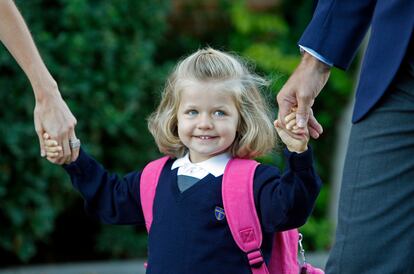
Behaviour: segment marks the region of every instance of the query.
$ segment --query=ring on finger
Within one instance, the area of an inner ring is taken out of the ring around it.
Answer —
[[[81,146],[81,142],[80,140],[76,138],[71,138],[73,139],[69,139],[69,145],[71,149],[75,149],[80,147]]]

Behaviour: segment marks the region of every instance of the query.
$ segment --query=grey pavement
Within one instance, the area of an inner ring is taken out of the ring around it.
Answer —
[[[122,261],[89,262],[42,265],[0,269],[0,274],[145,274],[144,260],[126,260]],[[307,256],[307,261],[313,265],[322,268],[324,267],[327,259],[327,253],[309,253]]]
[[[144,260],[127,260],[125,261],[115,261],[95,262],[69,263],[61,264],[39,265],[35,266],[19,267],[12,268],[0,269],[0,274],[145,274],[145,269],[143,265]]]

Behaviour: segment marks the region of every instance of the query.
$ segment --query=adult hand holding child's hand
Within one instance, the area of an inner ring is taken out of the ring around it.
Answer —
[[[276,129],[279,136],[290,152],[294,152],[301,153],[307,150],[307,145],[309,141],[310,136],[308,127],[301,128],[297,126],[296,119],[296,112],[294,108],[293,111],[285,117],[284,126],[277,120],[273,123]]]
[[[43,137],[43,142],[45,151],[45,155],[48,161],[52,163],[61,165],[64,164],[68,164],[76,160],[79,154],[77,151],[76,156],[77,157],[68,158],[64,158],[60,157],[60,155],[63,149],[62,146],[59,145],[57,140],[52,139],[50,135],[48,133],[44,133],[42,137]],[[80,142],[75,136],[74,140],[77,140],[78,143],[74,144],[71,144],[71,150],[72,148],[78,150],[79,152]]]

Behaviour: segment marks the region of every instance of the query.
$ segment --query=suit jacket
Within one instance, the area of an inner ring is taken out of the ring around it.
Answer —
[[[334,66],[344,69],[348,68],[367,30],[371,25],[371,34],[363,62],[357,92],[352,121],[357,122],[362,119],[386,91],[400,67],[408,47],[413,32],[414,22],[414,0],[319,0],[312,19],[301,38],[299,44],[314,50],[329,60],[333,62]]]

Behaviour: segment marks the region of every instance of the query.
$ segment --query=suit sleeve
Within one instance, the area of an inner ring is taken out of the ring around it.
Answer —
[[[290,152],[285,149],[285,155],[287,159],[287,166],[285,171],[282,175],[277,168],[265,165],[259,165],[256,170],[254,180],[254,186],[255,204],[264,232],[271,232],[282,231],[302,226],[310,215],[313,209],[322,184],[320,179],[314,170],[311,147],[306,152],[299,154]]]
[[[350,65],[361,42],[366,33],[371,22],[376,2],[375,0],[319,0],[311,20],[299,41],[300,45],[310,48],[318,53],[328,60],[332,61],[333,65],[342,69],[347,69]]]
[[[101,221],[108,224],[144,224],[144,219],[140,201],[139,184],[141,172],[132,172],[121,178],[114,174],[109,173],[103,166],[81,149],[78,159],[69,165],[63,166],[70,176],[73,185],[81,194],[85,201],[85,209],[89,215],[97,218]]]

